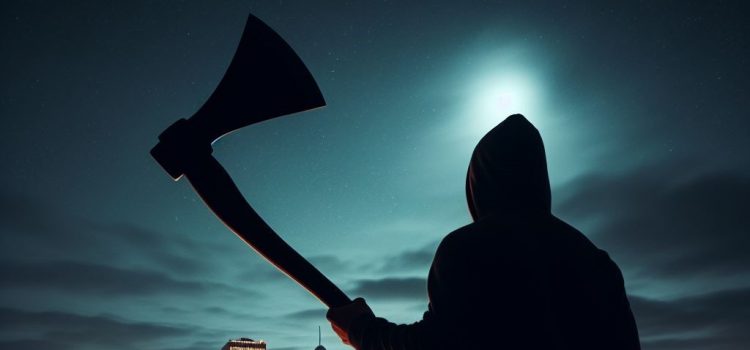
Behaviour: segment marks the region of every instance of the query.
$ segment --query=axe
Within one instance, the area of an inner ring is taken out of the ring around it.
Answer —
[[[351,302],[349,298],[317,269],[283,240],[256,212],[245,199],[229,175],[213,156],[211,144],[224,135],[240,128],[273,118],[324,106],[325,102],[314,78],[296,53],[276,32],[253,15],[249,16],[236,52],[224,76],[216,89],[202,107],[191,118],[178,120],[159,135],[159,142],[150,152],[153,157],[176,182],[184,175],[206,204],[225,225],[266,259],[329,307],[341,306]]]

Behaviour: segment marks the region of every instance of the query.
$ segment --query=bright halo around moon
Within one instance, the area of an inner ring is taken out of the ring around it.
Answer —
[[[539,115],[542,109],[543,97],[538,77],[529,71],[518,67],[493,68],[479,75],[470,89],[472,98],[468,107],[467,115],[472,121],[474,131],[484,134],[508,116],[517,113],[522,114],[534,124],[538,126],[541,121]]]

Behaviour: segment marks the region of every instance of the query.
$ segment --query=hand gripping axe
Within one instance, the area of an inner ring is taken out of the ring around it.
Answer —
[[[211,144],[222,136],[240,128],[266,120],[323,106],[325,102],[314,79],[297,54],[277,33],[257,18],[249,15],[240,43],[227,71],[216,89],[202,107],[191,118],[178,120],[159,135],[159,142],[151,151],[151,156],[177,181],[184,175],[209,208],[238,236],[279,269],[305,288],[329,307],[341,306],[350,302],[349,298],[333,283],[275,233],[247,202],[229,175],[213,156]]]

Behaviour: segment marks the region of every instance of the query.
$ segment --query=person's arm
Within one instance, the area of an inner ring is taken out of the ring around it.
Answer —
[[[358,350],[438,350],[449,347],[445,341],[452,341],[447,331],[443,331],[444,319],[435,316],[433,309],[433,296],[443,300],[455,297],[455,295],[448,295],[440,285],[448,286],[452,285],[459,286],[466,285],[462,277],[465,271],[462,259],[457,262],[451,257],[460,256],[452,252],[455,238],[461,236],[450,234],[441,243],[437,250],[435,259],[430,269],[428,280],[428,293],[430,297],[430,303],[421,320],[412,324],[396,324],[375,316],[362,298],[357,298],[352,303],[329,310],[327,316],[335,331],[345,344],[351,345]],[[458,307],[454,298],[454,305],[446,304],[449,316],[458,314],[449,312]]]
[[[374,315],[362,298],[357,298],[351,304],[329,310],[327,316],[332,323],[334,331],[341,337],[344,342],[359,350],[418,350],[437,349],[431,343],[436,333],[434,329],[434,322],[431,317],[431,311],[425,312],[423,319],[412,324],[396,324]]]
[[[426,311],[422,320],[411,324],[397,324],[390,322],[383,318],[375,317],[364,317],[357,320],[353,323],[350,329],[349,334],[351,344],[358,350],[420,350],[437,349],[430,343],[436,335],[433,329],[434,324],[430,318],[430,311]]]

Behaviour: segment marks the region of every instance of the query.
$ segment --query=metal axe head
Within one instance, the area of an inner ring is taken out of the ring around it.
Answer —
[[[253,15],[249,15],[246,25],[236,52],[223,78],[216,89],[202,107],[189,120],[181,119],[165,130],[159,137],[160,142],[151,150],[151,154],[176,181],[181,177],[192,158],[211,151],[211,143],[223,135],[245,126],[280,116],[307,110],[326,105],[323,97],[313,77],[299,57],[287,43],[272,29]]]

